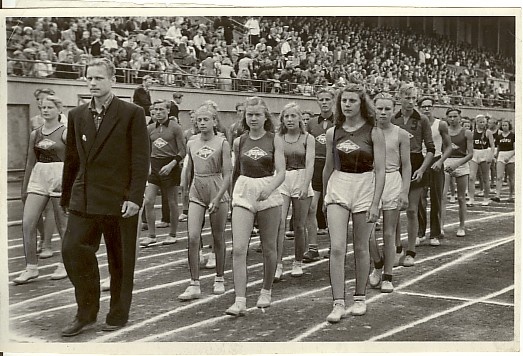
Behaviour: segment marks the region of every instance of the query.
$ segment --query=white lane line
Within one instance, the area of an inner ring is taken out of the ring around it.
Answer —
[[[18,238],[14,239],[8,241],[10,242],[15,242],[19,244],[9,246],[8,248],[9,250],[19,248],[23,248],[23,243],[19,242],[23,242],[23,238]],[[189,230],[183,230],[177,232],[178,237],[180,240],[187,239],[188,231]],[[60,241],[60,238],[58,233],[56,233],[52,235],[52,241]],[[211,229],[210,227],[206,227],[202,230],[202,234],[206,233],[210,233]],[[167,233],[161,233],[163,234],[158,234],[155,236],[160,237],[166,236],[169,234]],[[103,237],[102,237],[100,245],[104,245],[104,241]],[[229,231],[230,229],[230,222],[228,222],[227,224]],[[148,233],[147,232],[147,230],[141,232],[144,234]],[[138,238],[145,237],[143,236],[138,236]],[[168,228],[160,228],[162,229],[166,229]],[[183,223],[178,223],[181,224],[185,224]],[[186,237],[181,237],[184,236]]]
[[[179,250],[170,251],[158,254],[146,255],[138,258],[138,260],[143,260],[157,257],[162,256],[171,255],[176,255],[182,253],[187,253],[187,249],[185,245],[185,247]],[[56,263],[48,265],[40,266],[39,265],[38,270],[40,271],[56,265]],[[208,231],[201,233],[202,238],[208,236],[213,235],[209,228]],[[178,241],[175,246],[179,246],[182,241],[187,240],[187,236],[183,237],[178,237]],[[8,274],[9,278],[10,277],[16,276],[22,272],[22,270],[18,270],[20,271],[15,271]],[[139,249],[150,249],[161,245],[161,241],[157,243],[146,248],[142,247]],[[100,253],[95,256],[99,259],[107,256],[107,253]],[[251,237],[251,242],[259,240],[259,236]],[[107,262],[103,264],[99,264],[99,267],[103,267],[107,266]],[[160,234],[156,236],[159,238],[169,234]],[[229,227],[224,230],[226,232],[231,230]],[[102,242],[99,246],[105,246]],[[228,245],[232,242],[227,242]],[[54,251],[57,253],[60,251]],[[23,255],[21,258],[25,258]]]
[[[471,300],[470,301],[431,315],[422,318],[410,323],[391,330],[385,333],[376,336],[372,338],[368,339],[368,341],[377,341],[384,338],[388,337],[401,332],[418,325],[440,317],[449,314],[453,313],[462,309],[485,301],[489,299],[494,298],[507,292],[514,289],[514,284],[503,289],[486,295],[482,297]]]
[[[13,304],[9,307],[12,309],[44,299],[61,295],[66,292],[74,292],[74,288],[72,287],[65,290],[63,290],[46,294]],[[469,223],[474,222],[484,221],[504,217],[509,215],[513,215],[513,213],[505,213],[503,214],[491,215],[487,217],[478,218],[469,221]],[[148,288],[133,291],[133,294],[145,292],[151,290],[155,290],[163,288],[168,288],[174,285],[172,283],[168,283],[155,286],[154,289]],[[46,310],[16,317],[18,319],[31,315],[31,316],[35,316],[50,311]],[[68,308],[75,306],[76,305],[71,304],[63,306],[54,308],[53,307],[53,311]],[[309,264],[311,267],[319,263],[328,262],[328,260],[321,260],[313,264]],[[459,225],[459,221],[445,226],[451,227]],[[261,264],[256,264],[247,268],[253,268],[258,266]],[[162,264],[154,267],[159,268],[162,266],[165,266],[165,264]],[[200,277],[203,278],[210,278],[211,275]],[[134,273],[142,273],[143,269]],[[232,273],[232,269],[225,272],[228,273]],[[109,297],[102,297],[101,300],[107,299]],[[406,233],[402,234],[405,239]],[[290,256],[284,259],[293,258]],[[188,280],[183,280],[183,282],[188,282]],[[181,260],[185,262],[187,260]],[[321,250],[326,251],[327,249]]]
[[[164,337],[185,331],[195,327],[206,326],[216,323],[224,319],[224,316],[221,316],[205,320],[176,329],[171,330],[158,335],[154,335],[135,341],[139,342],[150,341],[157,339],[159,337]],[[433,256],[428,257],[417,262],[418,264],[437,259],[445,256],[459,253],[465,251],[495,244],[496,243],[491,241],[480,245],[469,246],[459,249],[449,251]],[[313,289],[302,293],[278,300],[271,302],[272,306],[291,301],[313,294],[325,291],[332,287],[329,285],[324,287]],[[113,333],[104,337],[92,340],[92,341],[99,342],[106,341],[122,334],[139,328],[151,323],[151,319],[147,319],[141,322],[119,330],[117,334]],[[154,317],[154,322],[178,313],[177,308],[163,314],[158,315]],[[321,260],[309,265],[314,265],[327,262],[327,260]],[[260,284],[263,280],[259,280],[248,285]],[[502,238],[504,239],[498,240],[505,242],[513,239]],[[348,284],[355,281],[352,279],[345,282]],[[405,267],[400,266],[395,268],[395,270],[405,268]],[[254,307],[247,310],[249,311],[255,310],[258,308]],[[324,324],[329,325],[326,321]],[[349,254],[353,254],[352,250]],[[303,267],[308,268],[308,266]]]
[[[424,297],[426,298],[437,299],[452,300],[469,302],[475,299],[461,297],[444,295],[430,294],[413,292],[403,291],[397,291],[398,294],[413,296]],[[501,306],[514,307],[514,303],[505,302],[492,300],[486,300],[481,303]]]
[[[462,262],[483,252],[514,240],[514,236],[509,237],[496,240],[480,245],[470,246],[473,251],[458,258],[446,264],[440,266],[426,273],[407,281],[399,286],[395,287],[395,291],[403,289],[418,282],[423,279],[439,272]],[[325,321],[311,328],[294,338],[292,341],[296,342],[301,341],[331,324]],[[369,304],[379,299],[383,298],[388,294],[384,293],[379,293],[365,302]],[[444,256],[442,255],[448,255],[452,254],[452,250],[443,254],[436,256],[431,256],[439,258]],[[419,262],[415,263],[419,265]],[[409,268],[408,266],[403,268]]]

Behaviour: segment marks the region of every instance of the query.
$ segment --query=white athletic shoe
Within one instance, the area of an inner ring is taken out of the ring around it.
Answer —
[[[141,238],[140,242],[140,246],[145,247],[147,247],[152,244],[156,244],[157,240],[155,236],[148,236]]]
[[[200,285],[190,284],[185,291],[185,292],[178,296],[178,300],[179,299],[183,301],[187,301],[200,298],[201,294],[201,292]]]
[[[282,278],[283,270],[283,264],[278,262],[275,274],[273,281],[276,282],[280,282]]]
[[[271,291],[268,291],[262,290],[258,299],[257,302],[256,306],[259,308],[265,308],[270,307],[271,303]]]
[[[175,244],[178,240],[176,236],[169,235],[162,241],[162,245],[168,245]]]
[[[340,301],[335,301],[333,304],[333,308],[331,312],[327,317],[326,320],[331,323],[337,323],[343,318],[346,316],[346,312],[344,303]]]
[[[371,288],[375,288],[379,287],[382,277],[382,269],[379,269],[373,268],[372,272],[369,275],[368,281]]]
[[[430,240],[430,246],[440,246],[441,243],[440,242],[438,238],[436,237],[431,237]]]
[[[246,312],[246,305],[244,301],[243,303],[235,300],[235,302],[232,306],[227,309],[225,313],[228,315],[235,316],[244,316]]]
[[[25,270],[16,278],[12,281],[16,284],[23,284],[28,283],[31,279],[36,279],[39,275],[38,267],[35,264],[34,268],[33,266],[27,266]]]
[[[291,274],[292,277],[301,277],[303,274],[302,266],[302,262],[300,261],[295,261],[294,260],[292,269]]]
[[[216,266],[216,257],[215,253],[211,253],[213,252],[209,253],[206,265],[205,266],[206,269],[214,269]]]
[[[58,280],[63,279],[67,277],[67,273],[63,264],[64,263],[58,263],[57,267],[53,274],[51,275],[50,279],[53,280]]]
[[[367,298],[364,296],[354,296],[354,303],[349,310],[350,314],[356,316],[360,316],[366,314],[367,309],[365,299]]]
[[[396,251],[395,255],[393,267],[397,267],[401,265],[402,259],[404,257],[403,252],[399,252],[398,254]]]
[[[215,277],[214,281],[213,290],[213,294],[220,295],[225,293],[225,290],[224,277]]]
[[[389,293],[393,292],[394,288],[392,282],[390,281],[382,281],[381,286],[381,292],[384,293]]]

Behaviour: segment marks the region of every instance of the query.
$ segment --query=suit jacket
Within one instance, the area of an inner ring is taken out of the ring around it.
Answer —
[[[124,201],[132,201],[141,207],[149,168],[149,141],[143,109],[138,106],[114,97],[97,132],[89,107],[89,103],[79,106],[70,111],[68,115],[68,127],[62,185],[61,205],[67,207],[71,210],[86,214],[93,214],[121,216],[121,207]]]
[[[135,89],[133,96],[133,103],[143,108],[146,116],[150,116],[150,107],[152,104],[151,99],[150,92],[146,91],[143,86],[139,86],[139,87]]]

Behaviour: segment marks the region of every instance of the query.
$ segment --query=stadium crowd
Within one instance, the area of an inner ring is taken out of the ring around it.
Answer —
[[[349,82],[363,82],[371,96],[379,92],[396,92],[403,83],[412,83],[425,95],[433,96],[437,103],[451,105],[492,106],[513,107],[514,94],[506,84],[496,85],[493,79],[514,80],[515,59],[457,42],[436,34],[422,35],[411,30],[368,26],[361,17],[268,17],[254,18],[221,16],[212,19],[200,17],[107,17],[7,19],[7,32],[8,75],[47,78],[84,79],[86,64],[91,58],[104,57],[111,59],[117,68],[116,77],[120,83],[140,83],[145,75],[151,74],[160,85],[182,87],[292,94],[312,96],[318,88],[326,86],[342,87]]]

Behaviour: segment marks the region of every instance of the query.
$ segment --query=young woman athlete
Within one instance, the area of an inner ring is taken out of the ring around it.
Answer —
[[[292,203],[295,255],[291,276],[298,277],[303,276],[302,263],[305,247],[305,227],[307,215],[314,194],[312,188],[311,183],[314,166],[315,149],[313,136],[305,131],[300,108],[296,103],[292,102],[284,106],[280,116],[280,126],[277,134],[283,141],[286,171],[284,183],[279,187],[283,198],[282,215],[278,232],[277,259],[277,265],[275,277],[275,282],[280,281],[283,271],[283,250],[286,220],[291,201]]]
[[[264,100],[258,97],[252,97],[246,100],[244,117],[242,121],[246,132],[234,140],[233,149],[236,159],[234,176],[238,176],[234,183],[232,203],[233,265],[234,284],[236,296],[234,304],[226,310],[226,314],[235,316],[244,315],[246,310],[246,295],[247,273],[246,261],[248,245],[255,217],[257,217],[263,254],[264,277],[262,289],[256,307],[263,308],[271,306],[271,292],[276,266],[276,251],[278,227],[274,222],[280,220],[283,200],[277,188],[282,184],[285,178],[285,161],[283,149],[283,143],[280,137],[273,134],[273,126],[270,113]]]
[[[327,321],[335,323],[345,316],[345,265],[347,238],[347,227],[351,214],[353,223],[353,238],[356,278],[356,284],[354,296],[354,303],[349,312],[354,315],[362,315],[366,313],[365,295],[370,263],[369,242],[373,227],[379,216],[379,205],[385,182],[385,140],[381,129],[374,127],[374,112],[369,98],[362,84],[350,84],[341,90],[336,99],[335,108],[335,126],[329,129],[326,134],[327,152],[323,176],[325,199],[331,244],[330,265],[330,277],[333,299],[333,310],[327,317]]]
[[[204,105],[196,110],[196,123],[200,133],[193,139],[188,142],[187,149],[187,165],[184,182],[191,182],[189,175],[194,171],[194,176],[191,183],[189,193],[188,232],[189,236],[189,262],[191,277],[190,285],[178,298],[182,300],[189,300],[199,298],[201,294],[199,279],[199,256],[201,233],[205,211],[209,210],[210,220],[216,258],[216,276],[214,282],[213,294],[223,294],[225,290],[224,280],[225,252],[225,246],[224,233],[227,216],[229,196],[227,192],[229,185],[232,168],[231,161],[230,146],[225,137],[217,135],[216,128],[219,124],[217,111],[211,105]],[[189,190],[188,184],[184,187]]]

